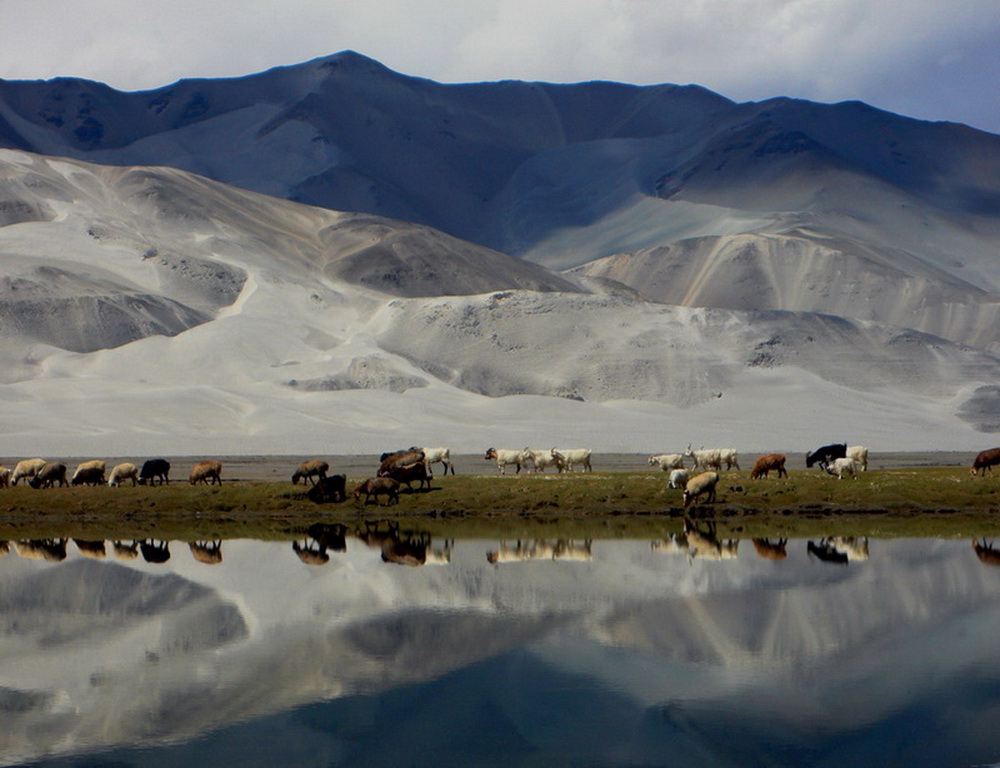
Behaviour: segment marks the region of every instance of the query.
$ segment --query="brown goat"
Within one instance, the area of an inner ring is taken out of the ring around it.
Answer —
[[[750,479],[759,479],[762,477],[768,477],[769,471],[776,471],[779,478],[788,476],[785,466],[786,460],[786,456],[778,453],[773,453],[759,457],[754,464],[750,474]]]
[[[315,485],[316,481],[325,478],[329,470],[329,466],[328,462],[318,459],[303,461],[292,476],[292,480],[293,484],[298,484],[299,480],[309,480],[311,484]]]
[[[970,471],[972,475],[977,475],[981,474],[985,475],[986,471],[992,472],[992,467],[1000,463],[1000,447],[981,451],[974,460],[972,467]]]

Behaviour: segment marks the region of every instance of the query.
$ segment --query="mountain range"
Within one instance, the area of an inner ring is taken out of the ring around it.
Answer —
[[[1000,137],[957,124],[921,122],[855,102],[828,105],[785,98],[739,104],[697,86],[504,82],[448,85],[399,74],[355,52],[233,79],[187,80],[153,91],[126,93],[83,80],[0,81],[0,391],[10,453],[382,451],[386,444],[445,443],[477,453],[489,444],[585,442],[599,450],[650,452],[721,440],[751,450],[806,448],[830,440],[863,442],[877,449],[972,448],[1000,427],[1000,264]]]

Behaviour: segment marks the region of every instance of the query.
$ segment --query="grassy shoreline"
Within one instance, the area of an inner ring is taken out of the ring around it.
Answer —
[[[386,518],[453,538],[489,537],[528,538],[562,535],[593,538],[655,537],[679,530],[685,515],[715,522],[720,529],[739,536],[798,536],[848,534],[878,536],[1000,536],[1000,477],[972,478],[967,469],[956,467],[921,467],[870,471],[853,480],[839,480],[816,470],[792,471],[788,479],[749,480],[749,472],[723,472],[716,503],[685,510],[678,490],[668,489],[665,474],[648,471],[595,472],[591,474],[506,476],[470,475],[435,477],[431,492],[404,492],[397,506],[364,505],[350,498],[341,504],[316,505],[307,498],[304,487],[285,482],[231,482],[209,487],[177,482],[155,487],[80,487],[39,490],[21,487],[0,490],[0,540],[63,537],[119,539],[294,538],[315,522],[342,522],[351,530],[367,519]],[[349,478],[348,490],[361,478]]]

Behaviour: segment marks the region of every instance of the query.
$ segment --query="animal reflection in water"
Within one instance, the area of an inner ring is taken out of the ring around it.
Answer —
[[[95,559],[102,559],[106,557],[106,548],[104,540],[83,540],[74,538],[73,540],[82,555]]]
[[[212,565],[221,563],[223,558],[221,548],[222,544],[221,540],[215,540],[211,541],[193,541],[188,543],[191,553],[195,560],[201,563]]]
[[[162,540],[158,542],[154,539],[141,541],[139,545],[140,551],[144,560],[149,563],[158,564],[164,563],[170,559],[169,542]]]
[[[370,547],[380,549],[383,562],[413,567],[436,564],[441,565],[450,563],[453,544],[453,540],[446,540],[442,548],[438,549],[433,548],[431,535],[424,532],[400,532],[399,524],[388,521],[365,521],[365,530],[356,529],[355,535]],[[385,530],[381,526],[382,522],[386,523]]]
[[[730,560],[738,557],[739,539],[731,539],[719,540],[715,523],[709,522],[705,529],[700,528],[693,520],[685,519],[683,533],[669,535],[667,539],[656,540],[651,543],[651,550],[671,554],[687,554],[690,561],[696,558],[712,560]]]
[[[846,565],[850,562],[869,560],[868,537],[825,537],[818,542],[808,541],[807,546],[808,553],[823,562]]]
[[[765,538],[753,538],[752,542],[757,553],[761,558],[778,561],[783,560],[787,558],[786,546],[787,542],[786,538],[777,539],[773,541]]]
[[[139,554],[139,541],[134,540],[127,543],[120,540],[114,540],[112,543],[112,549],[116,557],[126,560],[132,560],[137,558]]]
[[[293,542],[292,549],[301,561],[308,565],[323,565],[329,561],[328,549],[340,552],[346,551],[346,526],[342,524],[333,524],[315,523],[308,528],[306,539],[300,544],[297,540]]]
[[[972,539],[972,547],[978,559],[986,565],[1000,566],[1000,551],[995,550],[992,541],[988,542],[984,538],[981,544],[977,539]]]
[[[497,550],[488,551],[486,555],[488,563],[497,564],[523,562],[535,560],[553,560],[586,561],[592,559],[592,540],[577,541],[566,539],[551,540],[536,539],[529,541],[517,540],[513,546],[506,541],[501,541]]]
[[[59,539],[48,539],[22,540],[15,542],[15,549],[22,558],[45,560],[52,562],[59,562],[67,558],[67,539]]]

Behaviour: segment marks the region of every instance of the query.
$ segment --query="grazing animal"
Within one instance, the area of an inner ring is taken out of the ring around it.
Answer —
[[[11,470],[3,465],[0,465],[0,488],[9,488],[10,486]]]
[[[515,474],[518,474],[525,462],[524,452],[522,450],[504,449],[496,449],[491,447],[486,450],[485,460],[491,460],[496,461],[501,474],[505,474],[505,468],[509,465],[516,465],[516,470]]]
[[[847,446],[845,457],[856,459],[860,467],[861,471],[867,471],[868,467],[868,458],[869,450],[867,446],[856,445],[856,446]]]
[[[220,539],[212,541],[195,541],[189,542],[189,548],[194,559],[199,562],[205,564],[212,565],[221,563],[223,559],[221,548],[222,543]]]
[[[825,471],[828,465],[838,458],[845,458],[847,454],[847,446],[845,442],[838,444],[831,444],[822,446],[811,453],[807,453],[805,459],[807,468],[811,468],[816,464],[821,469]]]
[[[662,471],[666,471],[680,469],[684,469],[684,454],[676,453],[669,454],[653,455],[649,457],[648,462],[650,466],[659,466]]]
[[[565,466],[567,471],[573,472],[573,466],[580,465],[583,471],[592,472],[591,459],[592,453],[592,449],[562,449],[552,448],[552,455],[558,459],[561,459]]]
[[[1000,448],[992,448],[980,452],[974,459],[970,472],[974,476],[981,474],[984,476],[988,470],[992,474],[992,467],[1000,463]]]
[[[170,463],[163,459],[152,459],[144,462],[139,475],[139,484],[144,486],[147,482],[151,485],[156,485],[156,479],[160,480],[161,484],[169,484],[169,479]]]
[[[329,467],[328,462],[317,459],[302,462],[292,476],[292,483],[297,485],[300,480],[309,480],[311,485],[315,485],[316,481],[326,477]]]
[[[221,461],[215,460],[207,460],[196,463],[193,467],[190,474],[189,483],[194,485],[200,482],[206,484],[222,484],[221,476],[222,466]]]
[[[427,447],[423,447],[424,458],[429,468],[436,463],[441,463],[444,467],[444,474],[447,475],[450,469],[452,475],[455,475],[454,466],[451,460],[450,449],[446,447],[439,447],[435,448]]]
[[[417,452],[423,450],[419,447],[411,446],[412,447],[384,452],[380,455],[379,459],[380,463],[384,461],[391,456],[396,455],[400,455],[408,453]]]
[[[713,469],[719,471],[723,470],[723,463],[727,470],[734,468],[739,470],[738,453],[734,448],[708,449],[704,448],[694,451],[689,443],[684,455],[693,459],[693,469]]]
[[[108,482],[109,487],[116,487],[121,485],[127,480],[131,480],[133,487],[137,484],[139,470],[135,465],[129,462],[125,462],[117,465],[112,470]]]
[[[406,483],[408,490],[412,491],[412,482],[418,482],[418,490],[431,490],[431,484],[433,476],[428,466],[423,460],[409,465],[397,467],[389,471],[385,476],[393,479],[401,484]]]
[[[550,466],[557,467],[558,473],[562,473],[566,467],[562,459],[557,455],[553,449],[533,449],[525,447],[522,452],[525,463],[531,462],[536,473],[543,473]]]
[[[35,459],[23,460],[16,464],[11,479],[11,485],[16,486],[21,479],[29,479],[35,476],[40,469],[48,463],[45,459],[36,458]]]
[[[778,453],[773,453],[759,457],[754,464],[750,474],[750,479],[759,479],[762,477],[768,477],[769,471],[776,471],[779,478],[788,476],[785,466],[786,460],[786,456]]]
[[[312,487],[307,492],[308,498],[315,503],[319,504],[333,502],[339,503],[347,499],[346,488],[346,475],[342,474],[337,474],[322,478]]]
[[[399,482],[389,477],[368,478],[354,488],[354,500],[360,500],[361,496],[365,496],[364,504],[368,504],[374,497],[375,504],[380,505],[379,496],[387,496],[386,505],[398,504],[400,486]]]
[[[845,476],[849,476],[853,479],[857,479],[857,474],[860,470],[860,466],[855,459],[843,457],[832,460],[832,464],[826,467],[827,474],[835,475],[838,479],[844,479]]]
[[[422,449],[417,448],[391,454],[385,456],[382,460],[376,476],[381,477],[387,476],[391,470],[402,467],[424,461],[425,457],[424,453]]]
[[[787,558],[786,546],[787,542],[787,538],[781,538],[774,542],[765,538],[753,538],[752,542],[759,556],[765,559],[779,561]]]
[[[994,549],[992,542],[988,542],[984,539],[981,544],[977,539],[972,539],[972,547],[978,559],[985,564],[996,566],[1000,566],[1000,553]]]
[[[74,473],[70,482],[72,486],[83,485],[89,485],[96,486],[105,484],[105,472],[102,467],[92,466],[88,467],[78,468]]]
[[[668,482],[668,487],[672,489],[683,489],[691,477],[692,476],[690,471],[686,469],[674,469],[671,470]]]
[[[716,499],[716,488],[720,477],[718,472],[705,472],[696,476],[689,480],[683,492],[683,506],[687,507],[698,500],[700,496],[706,495],[705,503],[714,503]]]
[[[45,464],[28,482],[31,487],[36,489],[43,488],[51,488],[57,484],[62,487],[70,485],[66,478],[67,469],[65,464],[54,462],[50,462]]]
[[[91,485],[104,484],[105,480],[106,464],[105,460],[91,460],[79,464],[70,481],[72,485],[91,484]]]

